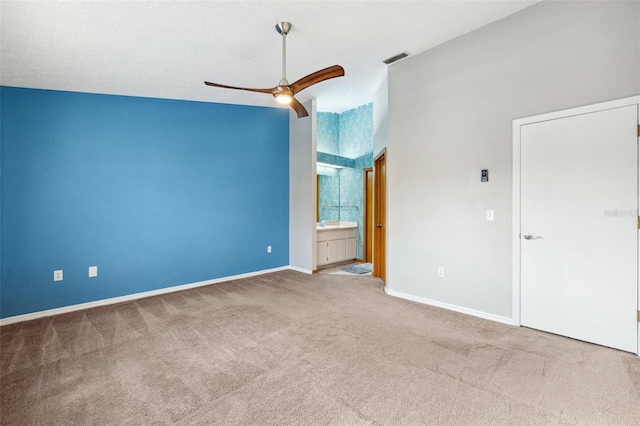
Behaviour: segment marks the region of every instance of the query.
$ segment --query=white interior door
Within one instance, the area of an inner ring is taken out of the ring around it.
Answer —
[[[638,267],[637,214],[638,202],[638,140],[637,136],[638,108],[633,105],[523,125],[520,127],[521,137],[521,206],[520,241],[521,325],[632,352],[637,352]]]

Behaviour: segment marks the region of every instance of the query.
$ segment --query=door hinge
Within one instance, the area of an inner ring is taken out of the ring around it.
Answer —
[[[640,231],[640,217],[638,217],[638,228]]]
[[[640,124],[638,124],[637,133],[637,135],[640,139]]]
[[[638,312],[638,319],[637,317],[639,324],[640,322],[640,309]]]

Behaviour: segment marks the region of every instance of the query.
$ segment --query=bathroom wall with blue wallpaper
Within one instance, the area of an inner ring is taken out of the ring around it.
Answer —
[[[339,141],[340,123],[340,114],[334,113],[317,113],[317,151],[320,152],[336,155],[340,155]]]
[[[324,152],[355,160],[355,167],[347,167],[338,170],[318,166],[318,173],[320,177],[320,220],[336,220],[358,222],[358,259],[363,257],[362,243],[363,233],[363,169],[373,167],[373,104],[369,103],[339,114],[331,113],[318,113],[318,131],[317,140],[318,152]]]
[[[356,159],[363,156],[372,154],[373,150],[373,104],[369,103],[340,114],[339,139],[340,155],[344,157]]]

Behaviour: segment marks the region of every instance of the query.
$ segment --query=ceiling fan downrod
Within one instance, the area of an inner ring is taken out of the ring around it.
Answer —
[[[286,78],[286,37],[289,31],[291,30],[292,24],[288,22],[279,22],[275,27],[278,33],[282,35],[282,78],[278,85],[281,86],[287,86],[290,84]]]

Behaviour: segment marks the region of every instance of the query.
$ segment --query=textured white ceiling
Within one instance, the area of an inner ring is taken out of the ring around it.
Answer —
[[[266,106],[277,106],[271,95],[213,88],[203,85],[204,80],[230,85],[265,88],[276,86],[281,74],[281,38],[273,26],[280,21],[290,21],[294,26],[287,39],[287,78],[292,82],[314,71],[337,63],[345,68],[346,76],[313,86],[296,96],[302,103],[315,96],[320,111],[340,112],[371,101],[373,94],[385,77],[387,67],[381,61],[403,51],[414,55],[527,7],[537,1],[320,1],[251,2],[245,1],[219,1],[197,2],[178,1],[116,2],[75,1],[71,2],[12,2],[3,0],[0,4],[1,44],[0,54],[1,64],[0,84],[10,86]]]

